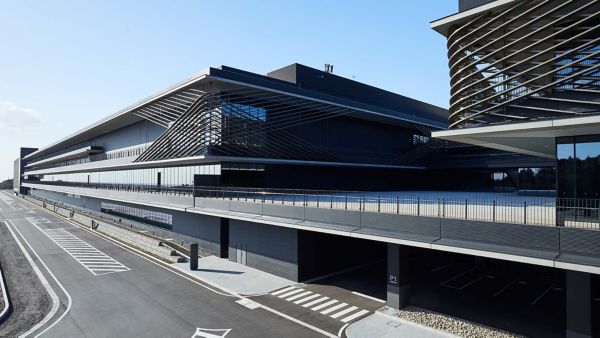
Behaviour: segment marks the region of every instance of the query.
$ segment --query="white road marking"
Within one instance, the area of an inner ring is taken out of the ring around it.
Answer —
[[[69,312],[72,305],[72,299],[70,295],[64,287],[48,267],[38,254],[29,243],[12,221],[8,221],[14,229],[21,237],[25,243],[31,250],[60,288],[67,297],[68,301],[67,307],[60,317],[33,338],[36,338],[48,331],[64,318]],[[44,319],[21,336],[27,336],[47,323],[54,315],[58,311],[59,302],[58,298],[54,290],[48,285],[50,294],[54,304],[53,309]],[[9,230],[26,256],[30,258],[29,255],[23,247],[19,240],[10,227],[8,227]],[[38,275],[43,284],[48,282],[43,275]],[[34,266],[34,270],[38,273],[37,266]],[[39,227],[36,226],[40,231]]]
[[[300,305],[313,311],[320,311],[320,314],[327,315],[335,313],[329,317],[334,318],[344,317],[339,320],[344,323],[348,323],[351,321],[361,317],[370,312],[337,300],[309,291],[297,286],[290,286],[270,293],[270,294],[286,300],[287,301],[292,301],[296,304]],[[378,302],[384,302],[386,301],[356,292],[351,292],[354,294]],[[360,310],[353,314],[349,314],[355,310]],[[342,331],[346,325],[339,331],[342,332]],[[334,313],[336,311],[340,312]]]
[[[241,299],[247,299],[247,298],[231,290],[229,290],[210,281],[196,276],[191,277],[188,272],[176,267],[169,267],[152,256],[133,247],[126,246],[109,237],[86,228],[68,219],[63,217],[66,222],[76,228],[82,229],[110,243],[147,261],[156,266],[172,273],[212,292],[227,297],[235,297]],[[332,338],[336,338],[336,336],[315,326],[276,310],[262,304],[260,304],[263,309],[285,319],[319,333],[324,336]],[[40,210],[49,214],[51,212],[30,203]],[[65,311],[59,320],[63,318],[66,313]],[[70,309],[71,301],[67,310]],[[54,322],[51,326],[54,326]]]
[[[294,302],[294,304],[300,304],[312,299],[322,296],[319,294],[314,294],[307,297],[301,299]]]
[[[336,305],[321,312],[321,314],[325,314],[325,315],[337,310],[338,310],[347,306],[349,304],[345,303],[341,303]]]
[[[384,303],[387,301],[377,298],[367,295],[357,292],[354,291],[351,293],[368,299],[376,301],[377,302]]]
[[[258,303],[246,298],[247,299],[241,299],[236,301],[236,303],[241,305],[247,308],[252,310],[258,308],[262,306]]]
[[[194,334],[191,338],[222,338],[226,336],[232,329],[211,329],[197,328],[195,333]],[[216,334],[219,333],[220,331],[220,334]]]
[[[292,295],[303,291],[303,289],[297,289],[280,295],[277,297],[281,298],[285,298]]]
[[[288,301],[292,301],[299,298],[304,297],[308,295],[312,294],[312,291],[307,291],[293,296],[286,299]]]
[[[358,309],[356,306],[352,306],[352,307],[346,309],[334,314],[329,317],[333,318],[337,318],[344,315],[349,313]]]
[[[129,268],[105,254],[91,245],[85,242],[64,229],[60,228],[58,229],[47,229],[42,231],[45,235],[53,241],[94,275],[102,275],[110,273],[129,271]],[[100,259],[103,263],[93,260],[95,259]]]
[[[293,286],[292,286],[290,287],[289,287],[282,289],[276,291],[271,293],[272,295],[276,295],[292,290],[297,288]]]
[[[334,304],[339,302],[338,301],[334,299],[319,305],[310,310],[317,311],[324,308]]]
[[[316,300],[310,302],[303,305],[301,306],[305,307],[309,307],[319,303],[325,301],[329,299],[329,297],[323,297]]]
[[[360,317],[370,312],[366,310],[362,310],[360,311],[355,313],[349,316],[342,319],[341,320],[342,322],[347,323],[350,321]]]
[[[342,334],[344,330],[349,324],[345,324],[345,325],[341,327],[338,333],[338,337],[342,337]]]

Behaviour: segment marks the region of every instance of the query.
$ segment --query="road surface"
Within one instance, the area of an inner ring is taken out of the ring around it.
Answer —
[[[237,303],[240,299],[214,287],[180,274],[165,264],[157,262],[88,231],[3,191],[0,200],[0,218],[22,244],[54,291],[60,302],[58,308],[44,324],[36,328],[30,336],[55,337],[280,337],[314,337],[323,336],[322,332],[263,308],[250,309]]]

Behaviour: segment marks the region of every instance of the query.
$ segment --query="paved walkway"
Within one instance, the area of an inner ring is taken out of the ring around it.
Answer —
[[[241,295],[250,295],[265,294],[277,289],[291,285],[296,284],[294,281],[279,277],[256,269],[213,256],[199,258],[198,270],[190,271],[189,263],[175,263],[173,266],[186,273],[218,285],[223,288],[237,293]]]
[[[395,338],[400,337],[423,338],[451,338],[456,336],[440,331],[403,320],[399,318],[394,318],[388,315],[378,312],[352,324],[346,328],[345,333],[348,338]]]

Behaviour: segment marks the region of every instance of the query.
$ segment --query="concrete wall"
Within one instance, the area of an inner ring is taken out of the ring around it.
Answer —
[[[229,259],[233,261],[285,278],[297,281],[299,280],[298,267],[298,231],[295,229],[284,228],[263,224],[236,220],[230,219],[229,230]]]
[[[101,208],[100,205],[101,200],[98,199],[75,195],[70,195],[62,193],[48,191],[42,190],[34,190],[32,189],[30,193],[34,196],[40,198],[72,205],[83,208],[89,209],[95,211],[100,211]]]
[[[179,233],[199,239],[198,240],[199,248],[210,252],[219,256],[220,250],[220,218],[211,216],[174,211],[170,211],[173,217],[173,231]],[[158,209],[162,212],[166,211],[163,209]]]

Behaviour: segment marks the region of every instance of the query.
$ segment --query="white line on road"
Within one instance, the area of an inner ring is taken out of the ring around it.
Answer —
[[[281,289],[271,293],[272,295],[276,295],[292,290],[297,288],[293,286],[291,286],[283,289]]]
[[[323,297],[316,300],[310,302],[303,305],[301,306],[305,307],[309,307],[319,303],[325,301],[329,299],[329,297]]]
[[[130,271],[129,268],[87,243],[80,239],[63,228],[57,229],[49,229],[43,230],[37,226],[38,225],[29,220],[29,222],[39,229],[43,233],[60,247],[90,272],[95,275],[102,275],[110,273]],[[89,258],[102,258],[112,264],[109,269],[107,266],[101,267],[97,266],[97,263],[88,261]],[[70,239],[68,243],[63,240],[66,238]]]
[[[329,317],[333,318],[337,318],[344,315],[349,313],[358,309],[356,306],[352,306],[352,307],[346,309],[334,314]]]
[[[285,298],[292,295],[303,291],[303,289],[297,289],[280,295],[277,297],[281,298]]]
[[[301,299],[294,302],[294,304],[300,304],[312,299],[322,296],[319,294],[314,294],[307,297]]]
[[[293,296],[286,299],[288,301],[292,301],[299,298],[304,297],[308,295],[312,294],[312,291],[307,291]]]
[[[354,291],[351,293],[371,300],[381,303],[385,303],[387,301],[378,298],[367,295]]]
[[[19,234],[25,243],[44,267],[60,288],[67,297],[68,301],[67,307],[61,316],[49,326],[35,336],[36,338],[48,331],[64,318],[70,310],[72,303],[72,299],[70,295],[34,249],[33,248],[15,225],[9,219],[9,222],[17,233]],[[58,309],[58,297],[53,289],[47,284],[50,289],[49,293],[57,298],[54,303],[56,310],[48,314],[43,321],[37,324],[24,334],[21,336],[27,336],[47,323],[54,315]],[[7,226],[9,230],[27,257],[31,258],[25,250],[19,240],[12,231],[10,227]],[[39,277],[42,282],[48,283],[43,275],[35,265],[33,269],[40,273]]]
[[[345,325],[341,327],[338,333],[338,337],[342,337],[342,334],[343,332],[349,324],[345,324]]]
[[[360,317],[370,312],[366,310],[362,310],[360,311],[355,313],[349,316],[342,319],[341,320],[342,322],[347,323],[350,321]]]
[[[230,290],[229,290],[210,281],[201,278],[197,276],[192,277],[188,274],[176,268],[166,266],[155,258],[139,250],[122,244],[109,237],[86,228],[64,217],[62,217],[66,222],[75,227],[84,230],[88,232],[145,260],[184,279],[185,279],[214,293],[217,294],[228,297],[234,297],[240,299],[250,299]],[[327,337],[335,338],[336,336],[311,324],[307,323],[264,305],[260,306],[265,310],[285,319],[319,333]],[[50,212],[30,202],[28,202],[37,208],[49,214]]]
[[[319,310],[334,304],[338,302],[339,301],[334,299],[319,305],[311,309],[311,310],[315,311],[319,311]]]
[[[339,304],[334,306],[321,312],[321,314],[328,314],[332,312],[342,308],[348,305],[347,303],[341,303]]]

